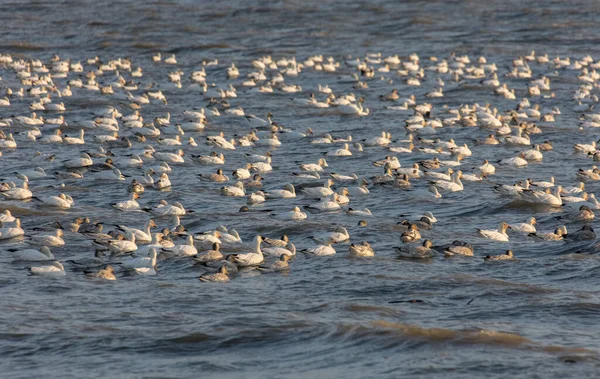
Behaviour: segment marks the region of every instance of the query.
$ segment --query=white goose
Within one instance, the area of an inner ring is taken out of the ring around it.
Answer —
[[[13,254],[13,259],[16,261],[41,261],[54,260],[55,258],[51,251],[47,246],[42,246],[39,250],[33,249],[17,250],[19,249],[9,249]]]
[[[130,210],[137,210],[141,209],[139,204],[136,200],[140,198],[139,194],[132,192],[130,196],[129,200],[116,203],[112,204],[113,207],[119,210],[125,211]]]
[[[4,192],[0,192],[0,194],[4,196],[5,200],[24,200],[32,198],[32,193],[29,189],[28,183],[25,181],[20,188],[18,187],[13,188]]]
[[[295,187],[291,184],[287,184],[280,190],[274,190],[266,192],[265,195],[266,198],[295,198],[296,196]]]
[[[313,248],[302,250],[302,252],[308,254],[318,256],[328,256],[335,255],[336,253],[335,249],[331,246],[333,242],[331,239],[327,239],[322,245],[319,245]]]
[[[63,136],[63,142],[66,144],[85,144],[84,135],[84,130],[82,129],[80,129],[79,133],[79,137],[72,137],[66,136],[68,135]]]
[[[243,267],[255,266],[259,265],[264,262],[264,257],[261,248],[262,236],[256,236],[253,242],[253,251],[249,253],[233,255],[233,260],[238,266]]]
[[[173,216],[171,215],[183,216],[187,214],[185,209],[180,202],[175,202],[172,204],[168,204],[165,200],[161,200],[158,204],[149,208],[143,209],[155,215],[160,217],[165,216]]]
[[[28,270],[34,275],[43,276],[51,276],[55,277],[60,276],[65,276],[66,274],[64,270],[64,266],[58,261],[55,261],[48,264],[48,265],[32,267]]]
[[[460,170],[453,173],[451,181],[435,181],[431,182],[434,186],[440,190],[444,191],[453,192],[457,192],[461,191],[465,188],[460,180],[462,176],[462,172]]]
[[[36,197],[35,199],[41,201],[44,206],[55,207],[65,209],[69,208],[73,206],[74,202],[73,198],[69,195],[68,195],[62,193],[57,196],[40,197]]]
[[[57,229],[55,234],[31,236],[31,242],[38,245],[49,246],[64,246],[65,244],[63,238],[64,234],[61,229]]]
[[[320,198],[330,196],[335,192],[330,188],[333,183],[332,179],[327,179],[324,183],[323,187],[310,187],[302,189],[302,193],[306,196],[312,198]]]
[[[322,212],[336,211],[341,209],[340,204],[335,200],[339,197],[337,193],[333,193],[331,196],[322,198],[319,202],[311,204],[305,207],[306,209],[310,209]]]
[[[342,243],[347,241],[351,238],[346,228],[342,227],[343,226],[339,226],[332,232],[326,233],[319,237],[313,237],[314,241],[321,243],[331,238],[332,243]]]
[[[151,228],[156,227],[155,222],[151,219],[146,222],[143,229],[139,229],[128,227],[124,225],[117,225],[117,229],[124,232],[133,234],[135,238],[135,241],[142,242],[151,242],[152,238]]]
[[[536,204],[540,204],[554,206],[561,206],[563,203],[562,199],[560,195],[562,188],[561,186],[554,186],[554,193],[547,193],[551,190],[549,188],[545,191],[523,190],[521,194],[521,198],[526,201],[530,203]]]
[[[275,219],[280,220],[302,220],[307,218],[307,214],[301,211],[299,207],[295,206],[292,211],[288,212],[279,213],[277,214],[273,213],[269,214]]]
[[[171,248],[166,248],[162,250],[174,255],[176,257],[184,257],[195,256],[198,252],[194,244],[194,239],[192,235],[188,235],[186,242],[186,244],[181,245],[177,245]]]
[[[535,217],[531,217],[524,223],[510,224],[511,230],[522,233],[536,233],[536,229],[535,225],[537,224]]]
[[[25,233],[23,229],[21,228],[21,224],[20,219],[15,219],[14,224],[13,226],[5,226],[4,223],[0,223],[0,240],[5,240],[17,237],[23,236]]]
[[[86,153],[82,153],[79,158],[70,159],[70,160],[63,161],[64,166],[68,168],[78,168],[85,167],[93,165],[93,161],[90,156]]]
[[[104,246],[114,254],[124,254],[136,251],[138,247],[135,241],[135,235],[130,232],[126,232],[126,239],[122,240],[117,239],[103,240],[95,240],[94,243]]]
[[[238,197],[242,197],[246,195],[244,185],[242,182],[238,182],[231,186],[225,186],[221,188],[221,191],[222,195],[227,196]]]
[[[508,242],[509,238],[505,230],[512,228],[508,224],[504,222],[500,222],[497,230],[485,230],[477,229],[478,235],[484,238],[493,240],[497,241]]]
[[[156,275],[156,270],[157,250],[153,248],[150,251],[149,256],[145,257],[137,257],[131,258],[122,262],[123,267],[131,269],[140,275],[147,275],[151,276]]]

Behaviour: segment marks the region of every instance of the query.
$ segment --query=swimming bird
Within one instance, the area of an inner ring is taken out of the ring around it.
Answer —
[[[433,257],[434,253],[436,252],[433,248],[433,243],[429,240],[425,240],[421,246],[408,245],[394,248],[398,256],[402,258],[419,259],[427,259]]]
[[[340,210],[341,208],[340,204],[336,201],[339,196],[336,192],[331,195],[326,197],[321,198],[318,202],[306,206],[303,208],[307,209],[320,212],[328,212]]]
[[[30,273],[34,275],[41,276],[58,277],[67,275],[64,270],[64,266],[58,261],[53,261],[46,265],[41,266],[37,266],[29,268]]]
[[[24,181],[21,188],[17,187],[13,188],[6,191],[0,192],[1,195],[4,196],[5,200],[24,200],[32,198],[32,193],[29,189],[28,182]]]
[[[46,235],[41,235],[31,236],[31,242],[38,245],[47,246],[54,246],[52,247],[60,246],[64,246],[65,242],[63,239],[64,233],[62,229],[57,229],[54,234]]]
[[[122,267],[133,270],[136,274],[143,275],[147,275],[152,276],[157,274],[156,269],[157,255],[157,250],[154,248],[150,250],[149,256],[143,257],[132,257],[122,262]]]
[[[130,194],[129,200],[121,202],[111,204],[112,206],[113,207],[119,210],[124,211],[137,210],[141,209],[139,204],[136,200],[140,198],[139,194],[135,192],[134,192]]]
[[[126,239],[122,240],[118,239],[100,239],[94,240],[94,244],[95,243],[106,248],[115,254],[124,254],[136,251],[138,248],[135,241],[135,234],[128,231],[126,234]]]
[[[116,276],[114,274],[114,270],[113,266],[109,265],[106,266],[106,267],[96,272],[86,272],[86,276],[94,278],[102,279],[111,281],[115,281],[116,280]]]
[[[149,208],[144,208],[143,210],[152,214],[158,217],[177,215],[178,216],[183,216],[187,214],[186,210],[181,203],[177,202],[173,202],[172,204],[168,204],[168,202],[162,199],[158,204],[153,206]]]
[[[136,241],[143,243],[152,241],[151,227],[152,228],[156,227],[154,220],[150,219],[144,225],[143,229],[139,229],[133,228],[123,225],[116,225],[117,230],[121,231],[125,233],[130,233],[134,235]]]
[[[268,198],[294,198],[296,197],[296,193],[295,188],[292,184],[286,184],[283,188],[282,190],[272,190],[265,193],[265,197]]]
[[[188,235],[187,239],[186,244],[180,245],[176,245],[172,247],[168,248],[163,248],[162,251],[174,256],[175,257],[182,257],[195,256],[199,253],[194,245],[194,239],[192,235]]]
[[[270,214],[272,218],[279,220],[295,220],[293,221],[303,220],[307,218],[307,214],[306,213],[301,211],[299,207],[295,206],[292,211],[288,212],[276,213],[272,213]]]
[[[194,261],[199,263],[203,263],[222,260],[224,256],[220,250],[220,243],[216,242],[212,244],[212,248],[208,251],[200,252],[194,257]]]
[[[262,272],[272,272],[285,271],[289,270],[289,260],[291,259],[291,255],[283,254],[279,256],[279,260],[266,265],[264,264],[259,266],[258,269]]]
[[[595,218],[594,212],[586,205],[581,205],[578,210],[556,217],[561,220],[574,221],[587,221],[591,220]]]
[[[539,232],[527,234],[529,235],[528,236],[533,238],[534,240],[543,241],[550,241],[563,240],[565,235],[567,235],[567,231],[566,227],[563,225],[555,229],[553,233],[537,233]]]
[[[487,261],[492,261],[509,260],[514,259],[514,255],[512,251],[513,250],[507,250],[504,254],[496,255],[488,255],[483,259]]]
[[[331,238],[326,239],[328,240],[323,241],[323,244],[317,246],[309,249],[300,250],[304,253],[316,256],[328,256],[335,255],[336,253],[335,249],[331,246],[333,242]]]
[[[217,273],[209,273],[201,275],[198,279],[203,282],[228,282],[230,279],[229,275],[229,271],[225,265],[221,265],[223,266],[220,266]]]
[[[581,229],[581,230],[571,233],[566,234],[564,237],[565,240],[570,241],[576,241],[593,240],[596,238],[596,234],[594,230],[591,226],[587,225],[584,225]]]
[[[8,251],[13,253],[13,259],[16,261],[41,261],[54,260],[55,258],[51,251],[47,246],[42,246],[39,250],[33,249],[27,249],[21,250],[13,248],[14,249],[8,249]]]
[[[445,256],[454,256],[458,255],[465,256],[474,256],[474,250],[472,245],[468,243],[463,241],[455,240],[450,245],[443,247],[443,251]]]
[[[367,241],[363,241],[362,243],[358,244],[351,244],[349,248],[349,253],[351,256],[362,257],[371,257],[375,255],[373,250],[371,246]]]
[[[535,225],[537,224],[535,217],[529,217],[525,223],[522,223],[510,224],[510,228],[512,231],[529,234],[530,233],[536,233],[536,229]]]
[[[537,191],[529,189],[523,189],[520,195],[522,199],[530,203],[536,204],[540,204],[554,206],[561,206],[563,203],[562,199],[560,195],[562,188],[561,186],[554,186],[554,192],[550,193],[548,188],[546,191]]]
[[[288,241],[285,245],[281,246],[273,246],[267,247],[262,249],[264,254],[268,256],[275,256],[279,257],[282,255],[295,256],[296,254],[296,248],[294,244]]]
[[[26,233],[21,227],[21,221],[17,218],[12,226],[8,226],[0,222],[0,240],[5,240],[22,236]]]
[[[487,230],[477,229],[477,234],[481,237],[497,241],[508,242],[509,238],[507,232],[506,234],[507,229],[511,229],[511,226],[504,222],[500,222],[497,230]]]
[[[233,259],[236,264],[241,267],[256,266],[260,265],[264,260],[263,255],[261,249],[262,236],[256,236],[253,242],[253,248],[252,252],[243,254],[237,254],[233,255]]]
[[[302,164],[299,166],[302,171],[317,172],[322,172],[324,167],[328,167],[328,165],[325,159],[324,158],[320,158],[317,162],[318,163]]]
[[[306,196],[312,198],[321,198],[331,196],[334,192],[330,186],[334,184],[331,179],[327,179],[324,183],[322,187],[309,187],[303,188],[301,192]]]
[[[244,185],[242,182],[238,182],[231,186],[225,186],[221,188],[221,194],[225,196],[241,197],[246,195]]]

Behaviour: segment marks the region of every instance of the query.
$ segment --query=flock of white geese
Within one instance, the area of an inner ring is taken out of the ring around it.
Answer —
[[[129,59],[101,60],[98,56],[79,62],[55,56],[46,61],[0,54],[0,149],[4,175],[0,188],[0,240],[6,241],[1,248],[32,275],[59,276],[79,273],[109,281],[123,275],[158,275],[162,260],[186,258],[198,266],[200,281],[229,281],[241,269],[269,272],[289,270],[297,253],[329,257],[345,246],[350,256],[369,257],[376,255],[369,241],[352,241],[347,226],[366,227],[377,214],[355,205],[378,185],[391,197],[401,190],[422,202],[434,202],[470,186],[529,205],[539,213],[556,207],[561,213],[550,231],[537,231],[535,216],[514,225],[498,219],[497,229],[472,229],[472,238],[505,242],[518,233],[534,241],[594,241],[596,236],[590,224],[600,204],[593,193],[586,192],[585,183],[600,180],[600,169],[587,161],[600,161],[596,141],[577,136],[581,131],[600,127],[600,113],[595,113],[600,64],[588,55],[579,59],[542,56],[532,52],[501,68],[482,57],[451,55],[444,58],[371,54],[358,58],[310,57],[306,59],[263,57],[240,64],[205,61],[185,73],[174,55],[155,54],[144,63],[169,71],[162,81],[145,80],[144,69]],[[188,230],[186,224],[203,216],[183,206],[185,202],[144,202],[145,192],[191,188],[204,188],[227,197],[240,197],[239,212],[293,226],[325,213],[339,213],[343,221],[326,231],[316,231],[312,241],[298,250],[288,236],[258,235],[244,242],[237,231],[222,225],[212,230]],[[566,76],[573,87],[569,112],[579,114],[578,127],[561,132],[573,140],[573,153],[582,168],[573,169],[571,182],[525,179],[516,183],[497,183],[492,176],[543,162],[545,153],[554,146],[542,133],[558,130],[559,107],[540,107],[555,97],[551,83],[559,76]],[[394,255],[407,259],[477,256],[470,241],[434,241],[432,231],[437,220],[432,212],[423,212],[409,220],[396,220],[393,226],[398,242]],[[348,119],[361,117],[371,136],[360,140],[321,132],[318,123],[307,129],[277,123],[277,108],[265,115],[248,114],[242,106],[247,98],[258,99],[268,108],[271,99],[305,112],[329,117],[339,115],[340,130]],[[115,224],[70,210],[86,202],[86,192],[68,190],[83,183],[100,188],[106,183],[121,183],[122,201],[107,205],[113,213],[137,212],[139,223],[132,225]],[[490,104],[444,104],[444,94],[471,86],[492,93],[512,108],[500,110]],[[375,151],[381,158],[354,160],[374,173],[367,178],[335,168],[346,158],[359,156]],[[21,218],[36,218],[31,209],[57,210],[57,222],[26,230],[21,227]],[[74,236],[89,240],[89,260],[68,260],[61,256]],[[288,156],[286,146],[321,146],[322,156],[298,161]],[[475,162],[470,158],[476,149],[496,149],[503,159]],[[183,95],[199,105],[171,115],[169,105]],[[471,138],[459,141],[439,137],[454,128],[471,128]],[[395,130],[380,130],[369,123],[376,114],[395,120]],[[297,168],[273,181],[269,173],[291,160]],[[181,166],[197,170],[195,178],[170,182]],[[336,85],[305,86],[303,78],[334,78]],[[223,117],[235,120],[235,133],[227,134],[214,121]],[[487,261],[519,259],[508,250],[483,257]],[[274,200],[289,204],[287,211],[261,211]],[[35,189],[42,185],[55,191],[52,196],[41,196]],[[243,157],[247,164],[232,166],[230,156]],[[92,115],[82,111],[91,100],[95,105]],[[18,169],[8,158],[20,154]],[[520,86],[510,89],[507,80]],[[37,153],[25,156],[20,149]],[[416,90],[429,85],[430,92]]]

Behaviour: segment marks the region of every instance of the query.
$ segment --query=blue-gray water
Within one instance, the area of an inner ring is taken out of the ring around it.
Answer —
[[[539,219],[538,231],[554,230],[562,211],[511,203],[490,191],[493,183],[510,183],[527,178],[546,180],[553,175],[561,185],[576,185],[575,169],[591,167],[590,158],[573,154],[571,145],[598,139],[596,130],[577,131],[578,114],[572,111],[577,72],[563,72],[551,81],[555,99],[535,98],[531,102],[563,110],[554,124],[542,124],[543,134],[531,136],[535,142],[552,139],[555,150],[545,153],[543,162],[523,169],[501,169],[485,183],[466,183],[465,191],[449,195],[437,202],[422,203],[399,189],[372,186],[370,196],[350,200],[352,208],[370,208],[374,214],[366,228],[356,227],[358,218],[341,213],[312,215],[300,224],[275,222],[263,213],[237,214],[246,199],[222,198],[217,184],[199,182],[194,174],[215,170],[190,163],[174,167],[172,192],[146,191],[139,203],[150,206],[162,199],[179,202],[195,212],[181,220],[192,231],[208,230],[222,224],[237,229],[246,242],[258,233],[275,238],[286,232],[299,249],[314,246],[308,237],[341,224],[348,228],[353,242],[370,241],[377,255],[372,259],[346,258],[347,245],[336,245],[338,255],[326,258],[295,257],[289,273],[241,276],[226,284],[202,284],[196,279],[203,271],[186,259],[159,261],[157,277],[124,277],[110,283],[91,280],[65,263],[67,275],[59,280],[29,276],[23,264],[13,264],[4,248],[21,247],[18,243],[4,244],[0,258],[0,369],[4,378],[57,377],[68,378],[107,377],[440,377],[596,377],[599,367],[598,256],[573,254],[584,244],[538,243],[514,234],[508,244],[478,239],[474,228],[494,228],[498,221],[523,222],[532,214]],[[342,60],[378,51],[385,55],[418,53],[425,66],[430,55],[446,58],[452,53],[487,57],[504,75],[514,58],[533,50],[542,55],[599,58],[598,3],[587,1],[498,1],[494,2],[442,1],[329,1],[229,2],[164,1],[144,2],[128,1],[21,1],[0,3],[0,52],[47,61],[55,54],[77,61],[99,55],[103,61],[127,56],[145,71],[141,83],[163,82],[174,66],[152,64],[152,53],[175,54],[184,73],[183,90],[167,92],[169,104],[144,106],[141,114],[148,120],[170,111],[179,120],[183,110],[206,105],[200,94],[185,91],[191,73],[205,60],[219,59],[219,66],[207,68],[208,82],[236,84],[239,96],[230,103],[258,116],[272,111],[276,121],[291,128],[363,139],[388,129],[395,139],[405,139],[404,116],[384,109],[377,97],[397,87],[403,97],[415,93],[420,103],[425,93],[438,86],[430,73],[421,88],[407,87],[394,74],[369,81],[369,90],[356,90],[336,78],[352,72]],[[29,235],[34,227],[85,215],[112,224],[142,226],[148,215],[113,211],[107,204],[127,198],[126,185],[81,180],[63,191],[72,195],[77,206],[61,213],[41,211],[31,202],[5,204],[21,217]],[[224,69],[235,61],[243,75],[251,70],[250,61],[268,54],[275,58],[296,56],[299,62],[317,53],[343,62],[339,73],[329,74],[308,69],[285,82],[302,85],[303,93],[247,94],[239,79],[227,82]],[[396,259],[392,247],[400,244],[398,231],[391,230],[402,214],[416,214],[431,209],[440,221],[425,235],[441,245],[458,238],[474,243],[476,259],[434,259],[424,263]],[[355,92],[363,97],[372,115],[360,118],[331,116],[294,106],[289,98],[306,97],[320,85],[330,84],[335,93]],[[489,102],[501,111],[513,109],[526,92],[528,80],[499,79],[517,90],[517,101],[508,101],[475,84],[463,86],[433,100],[435,116],[445,116],[442,106]],[[280,188],[297,168],[296,161],[313,162],[333,148],[300,140],[273,150],[275,172],[264,176],[266,188]],[[60,161],[79,154],[79,149],[53,145],[38,146],[17,135],[18,150],[3,150],[1,174],[32,166],[26,159],[37,150],[58,154],[57,160],[44,166],[50,173],[61,167]],[[465,173],[486,158],[493,160],[514,156],[519,148],[472,146],[472,139],[487,136],[487,130],[445,126],[436,136],[471,145],[474,155],[463,162]],[[370,148],[350,158],[330,158],[328,172],[352,173],[369,178],[382,172],[370,163],[388,154],[384,148]],[[80,90],[65,100],[67,121],[90,118],[93,112],[110,103],[124,109],[125,103]],[[185,146],[186,158],[214,150],[202,144],[204,135],[246,133],[250,129],[243,117],[211,117],[211,126],[201,133],[187,133],[199,142],[198,148]],[[92,256],[94,249],[87,237],[66,233],[67,247],[52,250],[60,261]],[[245,152],[266,152],[265,148],[242,149],[226,153],[226,174],[243,165]],[[301,196],[291,201],[269,201],[261,208],[282,211],[311,202]],[[503,252],[509,246],[519,259],[499,264],[483,263],[482,256]],[[35,196],[56,195],[54,178],[31,183]],[[28,97],[0,111],[0,118],[28,114]],[[1,70],[0,88],[15,84],[13,71]],[[429,156],[416,153],[399,157],[404,167]],[[534,78],[555,69],[533,64]],[[588,193],[598,193],[598,184],[586,183]],[[423,303],[389,303],[419,298]],[[126,149],[113,149],[118,156],[128,153]],[[567,224],[573,232],[582,224]],[[124,169],[125,174],[139,174],[136,170]],[[413,185],[424,187],[423,179]]]

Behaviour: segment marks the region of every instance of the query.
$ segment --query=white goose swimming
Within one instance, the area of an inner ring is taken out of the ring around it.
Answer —
[[[536,229],[535,225],[537,224],[535,217],[531,217],[524,223],[510,224],[511,230],[517,232],[530,234],[528,233],[536,233]]]
[[[351,256],[360,257],[371,257],[375,255],[375,254],[371,246],[367,241],[364,241],[360,244],[351,244],[349,248],[349,253]]]
[[[74,205],[74,201],[72,197],[68,195],[62,193],[57,196],[39,197],[35,197],[35,199],[41,201],[44,206],[54,207],[59,208],[66,209],[71,207]]]
[[[322,172],[324,167],[328,167],[328,165],[325,159],[324,158],[320,158],[316,164],[313,163],[309,164],[301,164],[299,168],[303,171],[314,172]]]
[[[192,235],[189,235],[186,240],[186,244],[181,245],[177,245],[173,247],[163,249],[163,251],[173,255],[176,257],[184,257],[195,256],[198,252],[194,244],[194,239]]]
[[[307,214],[306,213],[301,211],[299,207],[295,206],[292,211],[288,212],[278,213],[272,213],[270,214],[272,218],[279,220],[295,220],[293,221],[303,220],[307,218]]]
[[[99,240],[101,239],[94,240],[94,243],[105,247],[113,253],[116,254],[124,254],[136,251],[138,247],[135,241],[135,235],[130,232],[126,232],[126,239],[123,240],[117,239]]]
[[[184,158],[183,158],[185,154],[183,150],[179,149],[176,153],[160,152],[154,152],[153,156],[157,160],[169,163],[185,163]]]
[[[262,249],[264,255],[278,257],[285,255],[289,257],[292,257],[296,255],[296,248],[294,244],[289,241],[286,245],[282,246],[273,246]]]
[[[137,210],[141,209],[139,204],[136,200],[140,198],[140,195],[134,192],[130,194],[130,196],[129,200],[111,204],[113,207],[119,210],[126,211],[133,210]]]
[[[540,204],[554,206],[561,206],[563,203],[562,199],[560,195],[562,188],[561,186],[554,186],[554,192],[550,194],[550,189],[546,189],[546,191],[537,191],[528,189],[524,189],[521,194],[521,198],[527,202],[535,204]]]
[[[247,204],[251,205],[254,204],[260,204],[265,202],[266,201],[266,197],[264,192],[262,191],[257,191],[247,196]]]
[[[460,180],[462,176],[462,171],[458,170],[452,176],[452,181],[432,181],[431,183],[437,188],[442,191],[455,192],[462,191],[464,188],[463,184]]]
[[[139,229],[128,227],[124,225],[116,225],[117,229],[124,232],[133,234],[135,238],[135,241],[142,242],[142,243],[146,242],[150,242],[152,239],[151,227],[152,228],[156,227],[155,221],[151,219],[146,222],[143,229]]]
[[[319,202],[310,204],[310,205],[304,207],[315,211],[324,212],[336,211],[341,209],[340,204],[335,200],[339,197],[337,193],[334,193],[330,196],[322,198]]]
[[[85,144],[84,135],[84,130],[80,129],[78,137],[70,137],[66,135],[63,136],[63,142],[66,144]]]
[[[306,196],[310,198],[320,198],[330,196],[334,193],[330,186],[334,184],[331,179],[327,179],[324,183],[323,187],[311,187],[303,188],[301,192]]]
[[[13,149],[17,148],[17,144],[11,132],[5,139],[0,139],[0,148],[9,148]]]
[[[28,178],[28,180],[33,180],[45,178],[47,177],[47,175],[44,169],[40,167],[35,167],[37,168],[32,169],[15,172],[17,176],[22,178],[24,176]]]
[[[70,159],[70,160],[63,161],[64,166],[68,168],[80,168],[84,167],[91,166],[93,165],[93,161],[90,156],[86,153],[82,153],[79,158]]]
[[[0,193],[4,198],[6,200],[24,200],[32,198],[32,193],[29,189],[28,183],[24,181],[21,188],[17,187],[11,189]]]
[[[264,262],[264,257],[261,248],[262,236],[256,236],[253,242],[253,248],[252,252],[243,254],[237,254],[233,255],[233,259],[234,263],[240,267],[257,266]]]
[[[221,194],[225,196],[240,197],[242,197],[246,195],[244,184],[242,182],[238,182],[231,186],[225,186],[221,188]]]
[[[19,249],[9,249],[9,251],[13,253],[13,259],[16,261],[41,261],[54,260],[55,258],[51,251],[47,246],[42,246],[39,250],[33,249],[17,250]]]
[[[324,243],[315,247],[308,249],[302,250],[302,252],[308,254],[318,256],[328,256],[335,255],[336,253],[335,249],[331,246],[333,242],[331,239],[327,239]]]
[[[332,232],[326,233],[318,237],[312,237],[314,241],[322,243],[328,239],[331,239],[332,243],[342,243],[348,241],[350,237],[349,233],[346,228],[342,227],[343,226],[339,226]]]
[[[493,240],[497,241],[508,242],[509,238],[508,233],[507,235],[506,230],[512,228],[505,222],[500,222],[497,230],[485,230],[477,229],[477,234],[484,238]]]
[[[59,247],[65,245],[65,241],[63,239],[64,234],[61,229],[57,229],[54,234],[31,236],[31,242],[38,245],[47,246]]]
[[[171,187],[171,182],[167,173],[162,173],[158,179],[153,185],[154,189],[160,190],[165,189]]]
[[[386,146],[391,143],[391,133],[385,132],[387,131],[382,131],[381,136],[374,137],[365,141],[365,146]]]
[[[15,219],[14,223],[15,224],[11,226],[7,226],[3,223],[0,223],[0,240],[4,240],[22,236],[26,233],[24,231],[21,227],[21,224],[20,219]]]
[[[54,277],[65,276],[66,274],[64,270],[64,266],[58,261],[54,261],[46,265],[33,267],[29,268],[29,270],[33,275],[44,276]]]
[[[528,163],[523,153],[520,153],[517,157],[502,159],[497,162],[501,165],[517,167],[523,167],[528,165]]]
[[[134,257],[129,259],[122,262],[123,267],[133,270],[136,273],[140,275],[145,275],[152,276],[157,274],[156,272],[157,250],[153,248],[151,249],[148,257]]]
[[[295,187],[291,184],[287,184],[280,190],[272,190],[265,193],[265,197],[268,198],[295,198],[296,196]]]
[[[157,205],[150,207],[152,208],[147,208],[143,209],[143,210],[151,213],[159,217],[176,215],[179,216],[183,216],[187,214],[185,209],[180,202],[173,202],[172,204],[168,204],[168,202],[162,199]]]

